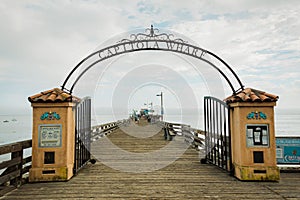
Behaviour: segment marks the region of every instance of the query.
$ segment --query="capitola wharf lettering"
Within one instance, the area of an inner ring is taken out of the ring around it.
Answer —
[[[177,52],[195,57],[200,59],[205,55],[206,51],[206,50],[203,49],[189,44],[177,41],[165,40],[139,40],[137,41],[132,41],[122,42],[115,45],[110,46],[99,51],[98,55],[100,59],[106,59],[113,56],[129,52],[137,51],[142,50],[165,50],[170,51]]]

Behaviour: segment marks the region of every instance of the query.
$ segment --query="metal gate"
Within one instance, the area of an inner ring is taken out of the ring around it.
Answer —
[[[216,98],[212,97],[204,97],[204,118],[205,132],[206,136],[205,138],[205,142],[206,162],[210,163],[219,167],[225,170],[232,172],[231,151],[231,146],[230,125],[229,106],[224,102]]]
[[[90,153],[91,131],[91,98],[87,97],[83,99],[82,98],[81,102],[76,105],[75,116],[75,156],[73,172],[75,175],[90,159]]]

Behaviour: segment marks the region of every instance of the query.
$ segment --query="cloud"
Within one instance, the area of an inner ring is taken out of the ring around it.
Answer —
[[[0,90],[5,91],[1,101],[3,105],[17,104],[27,106],[24,102],[29,95],[51,88],[60,86],[67,75],[78,62],[94,50],[100,43],[109,44],[115,42],[108,40],[119,34],[139,28],[141,32],[152,24],[161,30],[169,30],[177,32],[196,42],[200,46],[217,54],[233,67],[246,86],[259,88],[266,91],[289,96],[289,90],[293,89],[293,98],[285,100],[281,106],[298,106],[296,88],[300,88],[299,83],[300,71],[298,67],[300,60],[300,28],[299,13],[300,5],[299,1],[272,0],[260,1],[262,0],[222,1],[211,0],[203,1],[194,0],[188,1],[163,1],[159,0],[141,1],[120,1],[116,0],[108,1],[15,1],[3,0],[0,5],[0,34]],[[169,65],[174,65],[173,69],[190,79],[195,86],[199,83],[186,65],[175,65],[174,60],[168,60]],[[122,73],[116,69],[112,77],[121,77]],[[227,94],[232,93],[227,87]],[[160,62],[159,57],[156,62]],[[198,63],[194,65],[202,65]]]

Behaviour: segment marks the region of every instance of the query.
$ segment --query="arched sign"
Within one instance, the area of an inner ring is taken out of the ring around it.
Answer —
[[[115,56],[131,52],[140,51],[150,50],[159,51],[165,51],[174,52],[190,56],[198,59],[203,61],[207,63],[218,71],[226,81],[235,95],[237,91],[245,89],[241,81],[237,75],[227,63],[219,57],[213,53],[209,51],[194,45],[190,44],[182,39],[178,38],[174,38],[174,34],[159,33],[159,29],[154,29],[151,24],[151,28],[146,29],[145,33],[131,34],[129,39],[123,39],[115,44],[102,49],[96,51],[85,58],[74,67],[65,80],[62,86],[62,90],[67,90],[71,94],[75,86],[82,76],[92,67],[96,64],[100,62]],[[213,63],[212,58],[220,63],[227,68],[237,81],[240,88],[234,88],[234,87],[230,80],[226,75],[217,65]],[[70,89],[66,89],[66,85],[71,77],[78,68],[88,61],[91,62],[79,75],[75,80],[72,85]],[[209,59],[205,56],[210,55]]]

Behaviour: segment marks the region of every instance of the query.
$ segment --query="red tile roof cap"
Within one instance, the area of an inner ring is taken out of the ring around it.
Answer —
[[[245,102],[275,102],[280,98],[276,95],[270,94],[262,91],[250,88],[246,88],[238,93],[230,96],[228,97],[224,100],[226,103]]]
[[[53,88],[55,89],[48,90],[32,96],[28,97],[28,99],[31,103],[36,102],[79,102],[80,100],[80,98],[73,96],[70,94],[58,88]]]

